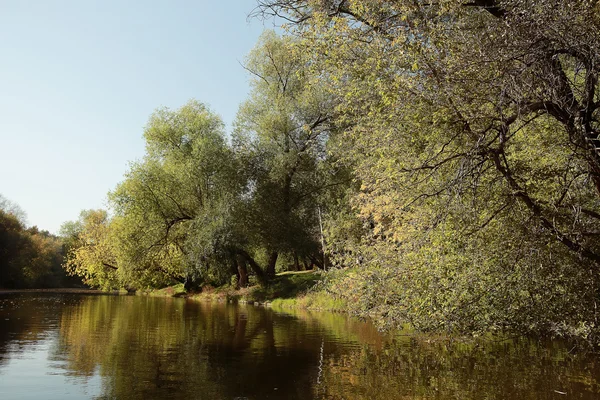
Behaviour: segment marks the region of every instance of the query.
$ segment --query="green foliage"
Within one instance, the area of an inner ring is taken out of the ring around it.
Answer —
[[[245,299],[252,301],[257,301],[261,302],[270,301],[276,299],[289,299],[298,297],[302,294],[310,290],[322,278],[318,272],[308,271],[301,272],[291,272],[278,274],[267,286],[258,288],[250,293],[252,294]]]
[[[61,232],[69,248],[64,267],[69,274],[81,277],[86,285],[106,289],[117,289],[123,287],[116,263],[115,247],[108,214],[105,210],[83,210],[77,222],[69,222],[62,225]]]
[[[599,7],[587,1],[485,1],[466,6],[462,1],[421,2],[403,1],[260,1],[263,14],[286,15],[294,34],[304,39],[304,52],[311,70],[318,71],[322,86],[337,99],[334,122],[344,130],[339,141],[341,162],[351,167],[358,187],[350,195],[349,205],[341,205],[326,223],[334,263],[357,268],[332,280],[332,290],[360,315],[374,315],[383,323],[396,327],[408,322],[420,329],[471,332],[506,329],[522,332],[566,334],[586,325],[590,341],[598,341],[595,306],[600,292],[598,233],[600,229],[600,156],[597,149],[599,105],[597,56],[600,52]]]
[[[317,290],[313,290],[300,294],[295,297],[287,298],[277,298],[271,302],[271,307],[277,311],[285,311],[289,312],[290,309],[313,310],[324,311],[339,311],[344,312],[348,309],[348,305],[345,300],[339,297],[335,297],[325,291]]]
[[[0,210],[0,287],[16,287],[23,279],[20,262],[21,250],[27,246],[27,239],[24,233],[24,228],[16,217],[12,215]]]
[[[25,228],[23,221],[25,220],[24,213],[17,205],[10,203],[10,207],[5,207],[5,202],[0,211],[0,288],[47,288],[62,287],[77,283],[69,281],[61,267],[63,256],[63,244],[60,238],[52,235],[45,231],[39,231],[37,227]],[[0,195],[0,200],[4,199]]]
[[[83,214],[78,223],[68,225],[64,229],[77,231],[79,241],[67,266],[72,273],[85,277],[89,284],[104,288],[126,287],[131,288],[163,287],[177,281],[182,283],[187,280],[200,281],[204,279],[202,267],[209,255],[200,250],[201,235],[196,235],[200,221],[211,215],[228,196],[234,196],[238,186],[235,164],[230,151],[225,142],[222,121],[204,105],[194,100],[177,110],[160,109],[152,115],[145,131],[146,155],[143,160],[132,165],[124,181],[108,196],[115,215],[110,220],[105,212]]]
[[[303,259],[316,258],[319,251],[318,209],[323,204],[323,197],[338,178],[327,162],[326,144],[334,128],[330,122],[331,98],[320,86],[314,85],[313,78],[306,67],[308,61],[297,47],[298,43],[289,37],[278,37],[274,32],[265,32],[256,47],[247,58],[246,67],[252,74],[252,91],[249,98],[240,108],[235,126],[233,141],[234,150],[245,166],[248,182],[248,197],[245,205],[253,243],[271,254],[270,262],[280,253]],[[267,268],[271,276],[275,271],[275,265],[271,263]]]
[[[262,284],[274,277],[277,263],[291,262],[294,270],[319,264],[322,238],[318,215],[336,188],[348,183],[348,174],[328,161],[327,142],[334,128],[329,122],[331,97],[314,80],[305,67],[307,62],[292,40],[267,31],[246,60],[246,67],[253,75],[251,97],[240,107],[231,144],[226,142],[221,120],[202,103],[192,101],[177,110],[161,109],[152,115],[145,130],[146,152],[144,159],[132,165],[124,180],[108,195],[113,216],[98,225],[79,222],[64,229],[79,230],[83,239],[72,253],[68,269],[98,287],[156,288],[180,282],[189,290],[199,289],[203,284],[220,285],[230,282],[232,274],[237,275],[237,287],[249,284],[248,268]],[[95,240],[85,239],[88,234]]]
[[[178,110],[159,109],[151,118],[145,131],[146,157],[132,166],[125,179],[109,196],[114,215],[97,223],[82,222],[68,228],[82,233],[70,270],[99,286],[159,287],[185,281],[185,289],[229,283],[233,274],[239,289],[255,279],[264,284],[264,298],[272,297],[277,290],[289,291],[285,281],[275,277],[276,269],[301,269],[301,265],[349,268],[342,272],[332,272],[321,287],[325,303],[331,298],[360,315],[371,315],[387,326],[410,324],[419,329],[475,333],[500,330],[586,336],[592,342],[600,341],[595,305],[600,299],[600,202],[600,94],[599,90],[600,12],[596,4],[586,1],[485,0],[470,4],[457,0],[433,2],[260,0],[259,13],[286,16],[294,35],[282,37],[267,31],[244,63],[251,76],[251,94],[239,109],[230,143],[226,142],[222,122],[203,104],[193,101]]]

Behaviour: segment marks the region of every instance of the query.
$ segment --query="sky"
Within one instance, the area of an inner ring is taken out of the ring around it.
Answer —
[[[29,224],[57,234],[63,222],[77,219],[82,209],[107,208],[106,194],[122,180],[131,162],[142,158],[144,153],[143,129],[151,113],[159,107],[177,108],[193,98],[205,103],[224,120],[229,129],[239,106],[249,93],[249,76],[240,64],[255,44],[263,29],[273,29],[274,21],[248,20],[247,16],[255,7],[255,0],[195,1],[173,0],[0,0],[0,193],[26,211]]]

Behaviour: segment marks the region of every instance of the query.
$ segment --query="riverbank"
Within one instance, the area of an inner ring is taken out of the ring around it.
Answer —
[[[95,289],[68,288],[49,288],[47,289],[0,289],[0,294],[17,293],[57,293],[80,294],[104,295],[107,294],[119,294],[119,291],[108,292]]]
[[[352,274],[345,271],[338,271],[332,275],[333,271],[326,273],[319,270],[315,271],[287,272],[277,274],[265,287],[257,284],[239,290],[230,285],[215,288],[211,287],[204,287],[201,293],[186,293],[182,284],[144,294],[154,296],[184,297],[193,300],[204,302],[251,304],[269,307],[288,313],[308,311],[325,311],[368,316],[379,329],[395,331],[400,330],[414,334],[416,329],[410,324],[397,324],[376,313],[358,313],[359,305],[349,302],[351,289],[347,280],[339,278],[352,278]],[[503,341],[507,338],[524,337],[543,339],[557,339],[564,340],[574,349],[598,351],[599,346],[598,341],[591,336],[586,337],[576,332],[567,333],[514,331],[509,329],[502,331],[461,332],[441,329],[424,334],[428,341],[467,341],[480,339],[484,341]]]
[[[253,304],[283,308],[293,308],[330,311],[343,311],[347,310],[345,302],[324,291],[322,283],[325,276],[321,271],[300,271],[298,272],[284,272],[276,275],[267,285],[263,286],[256,284],[245,288],[237,289],[232,286],[213,287],[205,286],[200,293],[187,293],[182,285],[178,285],[148,292],[141,292],[141,294],[156,296],[185,297],[194,300],[212,302],[224,302]]]
[[[162,297],[181,297],[201,301],[257,304],[282,308],[293,308],[334,311],[346,311],[345,303],[329,294],[325,291],[323,283],[325,274],[318,270],[287,272],[277,274],[266,286],[255,284],[245,288],[238,289],[229,285],[220,287],[204,286],[201,292],[187,292],[182,284],[175,285],[161,289],[149,290],[140,290],[135,294]],[[96,289],[68,288],[57,288],[53,289],[0,289],[0,294],[7,293],[60,293],[100,295],[113,294],[128,294],[124,291],[104,291]]]

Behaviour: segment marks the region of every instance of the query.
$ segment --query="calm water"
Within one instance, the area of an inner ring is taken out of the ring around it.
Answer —
[[[300,312],[282,313],[257,307],[199,303],[185,299],[26,293],[0,295],[0,399],[371,399],[600,399],[600,356],[571,355],[559,341],[542,344],[522,339],[478,345],[454,344],[408,336],[383,337],[371,325],[336,314]]]

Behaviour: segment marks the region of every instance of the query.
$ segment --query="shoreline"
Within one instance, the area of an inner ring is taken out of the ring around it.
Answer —
[[[119,294],[119,291],[111,291],[107,292],[96,289],[89,289],[67,288],[51,288],[47,289],[0,289],[0,294],[27,293],[52,293],[75,294],[83,294],[104,295],[108,295]]]
[[[185,298],[192,301],[254,305],[268,307],[299,309],[348,313],[348,308],[344,301],[335,297],[323,290],[315,290],[316,285],[324,279],[322,272],[317,270],[285,272],[277,274],[274,279],[265,285],[254,284],[244,288],[236,288],[230,285],[215,287],[208,285],[204,287],[202,291],[194,292],[186,292],[181,284],[161,289],[135,292],[140,295],[162,297],[172,297]]]

